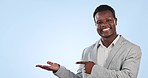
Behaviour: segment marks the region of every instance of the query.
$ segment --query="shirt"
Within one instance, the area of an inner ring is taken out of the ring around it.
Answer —
[[[97,62],[98,65],[103,66],[104,66],[105,63],[107,58],[108,58],[108,56],[110,52],[114,46],[117,41],[118,41],[120,37],[119,34],[111,44],[110,44],[108,48],[107,48],[103,45],[101,39],[99,42],[100,45],[98,49]]]

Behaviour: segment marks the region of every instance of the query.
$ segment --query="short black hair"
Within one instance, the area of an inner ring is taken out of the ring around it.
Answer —
[[[115,11],[114,10],[111,6],[107,5],[101,5],[97,7],[94,12],[93,15],[94,21],[95,19],[95,17],[96,13],[108,10],[112,12],[114,18],[117,19],[115,15]]]

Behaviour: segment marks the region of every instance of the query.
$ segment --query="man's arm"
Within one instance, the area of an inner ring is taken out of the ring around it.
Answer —
[[[50,65],[39,65],[41,64],[35,66],[49,71],[53,71],[53,72],[57,77],[62,78],[82,78],[81,72],[80,72],[76,74],[75,74],[69,70],[64,67],[65,66],[60,66],[59,64],[48,61],[48,62],[46,63]]]
[[[62,78],[82,78],[82,72],[80,72],[76,74],[67,69],[63,66],[60,66],[59,70],[55,73],[54,73],[57,77]]]

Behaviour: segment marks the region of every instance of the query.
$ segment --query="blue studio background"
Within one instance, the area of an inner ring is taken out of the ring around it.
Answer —
[[[139,73],[138,78],[147,78],[148,68],[147,70],[148,62],[146,61],[148,58],[148,53],[146,48],[148,41],[147,41],[148,25],[147,27],[148,9],[147,0],[0,0],[0,63],[0,74],[1,72],[0,78],[57,78],[52,72],[40,69],[35,67],[36,64],[46,64],[47,60],[51,61],[56,62],[66,67],[72,71],[76,73],[78,66],[74,62],[81,60],[81,55],[84,48],[89,46],[99,40],[100,36],[97,34],[95,26],[92,15],[96,7],[100,4],[109,4],[115,9],[117,18],[118,18],[117,32],[122,35],[129,40],[141,46],[142,52],[142,56],[140,69]]]

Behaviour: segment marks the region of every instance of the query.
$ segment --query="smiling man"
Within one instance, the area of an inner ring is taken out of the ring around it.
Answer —
[[[78,70],[77,74],[74,73],[59,64],[48,61],[47,63],[50,65],[36,65],[36,67],[38,67],[51,71],[53,71],[54,74],[60,78],[137,78],[138,73],[140,64],[141,56],[141,50],[139,46],[127,40],[122,36],[118,34],[117,35],[116,29],[117,23],[117,19],[115,15],[115,12],[113,8],[107,5],[99,5],[95,10],[93,16],[98,34],[101,36],[101,39],[92,45],[84,49],[82,56],[82,61],[75,62],[77,63],[75,64],[80,64],[80,68]]]

